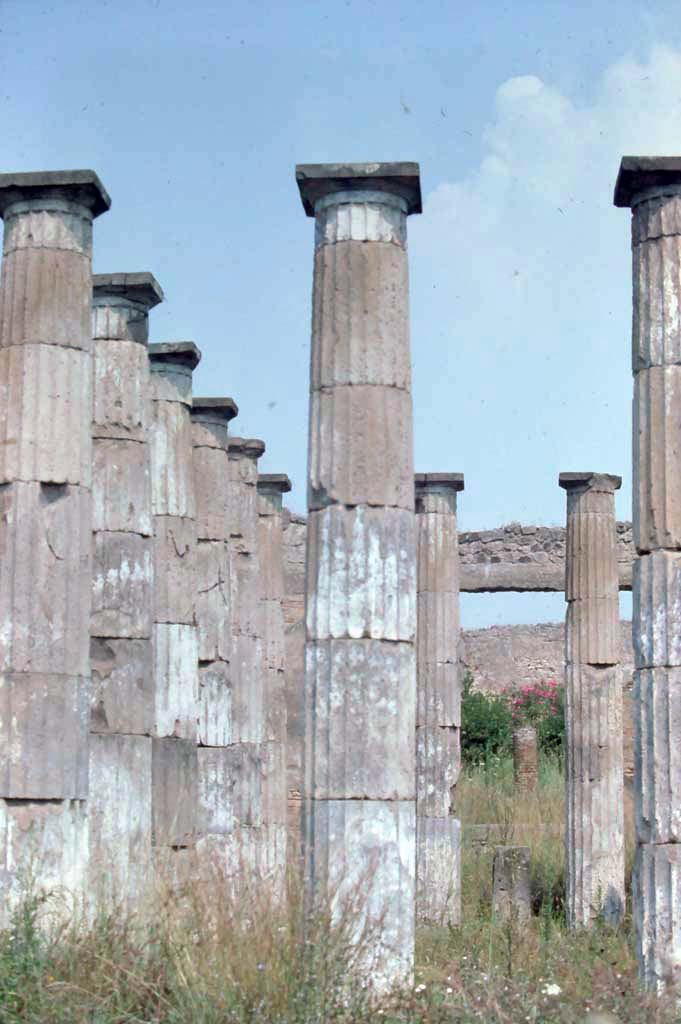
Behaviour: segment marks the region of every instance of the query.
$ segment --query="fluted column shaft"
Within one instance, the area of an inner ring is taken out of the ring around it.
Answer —
[[[93,171],[0,175],[0,214],[4,221],[3,261],[0,282],[0,744],[0,923],[6,924],[26,872],[30,872],[39,891],[46,887],[82,891],[87,875],[88,724],[90,691],[89,626],[91,599],[91,453],[92,349],[90,324],[92,219],[109,208],[109,198]]]
[[[622,919],[625,903],[624,878],[624,835],[622,717],[622,690],[619,660],[619,621],[617,547],[614,493],[622,483],[619,477],[590,473],[563,473],[558,480],[567,493],[566,572],[566,855],[568,925],[574,928],[589,926],[599,915],[613,924]]]
[[[646,987],[657,992],[672,988],[681,995],[681,731],[681,603],[679,599],[681,580],[681,318],[681,159],[672,157],[649,158],[624,157],[615,190],[615,204],[632,208],[634,409],[633,416],[633,530],[638,556],[633,573],[633,627],[634,655],[636,857],[633,884],[634,919],[640,974]]]
[[[101,898],[135,901],[143,891],[151,863],[151,784],[153,697],[153,560],[149,418],[148,312],[163,299],[163,293],[151,273],[96,275],[93,280],[93,391],[92,422],[93,454],[93,604],[90,622],[92,685],[90,721],[90,876],[92,889]]]
[[[154,646],[154,698],[152,728],[152,842],[155,847],[177,850],[193,846],[196,838],[198,769],[197,749],[198,691],[198,636],[195,621],[196,544],[196,504],[190,412],[192,400],[192,373],[201,358],[198,348],[190,342],[149,345],[151,404],[151,455],[155,585],[153,634]],[[168,870],[172,878],[176,859]],[[159,854],[158,863],[168,863]]]
[[[417,563],[418,569],[416,758],[417,886],[417,918],[430,923],[458,924],[460,920],[460,822],[455,816],[454,796],[460,772],[460,710],[461,698],[458,665],[459,621],[459,568],[457,522],[457,494],[464,486],[462,474],[418,474],[416,478]]]
[[[261,588],[260,593],[263,627],[263,777],[262,808],[264,840],[268,861],[268,872],[277,892],[282,892],[287,854],[287,732],[285,658],[283,552],[283,494],[291,490],[289,478],[282,474],[260,474],[258,478],[258,547]]]
[[[304,827],[306,886],[310,900],[332,901],[337,912],[350,901],[359,929],[365,920],[374,928],[366,965],[378,989],[410,979],[413,968],[415,875],[416,556],[406,234],[407,214],[421,209],[417,165],[299,166],[296,174],[307,214],[315,217],[315,236],[309,436],[306,624]]]

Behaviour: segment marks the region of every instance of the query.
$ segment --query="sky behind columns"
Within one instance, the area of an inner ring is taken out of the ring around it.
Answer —
[[[234,396],[241,410],[233,431],[267,441],[262,471],[288,473],[295,485],[290,506],[304,512],[313,226],[304,216],[294,181],[295,162],[419,160],[425,213],[409,220],[416,469],[465,472],[466,488],[459,501],[461,530],[483,529],[515,520],[537,524],[563,523],[566,497],[556,483],[559,471],[590,469],[623,475],[617,516],[631,518],[631,281],[628,212],[612,208],[612,190],[622,153],[681,154],[681,25],[677,3],[516,0],[515,4],[400,0],[252,3],[158,0],[0,0],[0,131],[3,171],[93,167],[114,200],[111,211],[95,223],[95,272],[151,270],[164,288],[167,301],[151,313],[151,341],[195,340],[204,356],[195,376],[195,394]],[[563,595],[463,595],[463,626],[562,618]]]

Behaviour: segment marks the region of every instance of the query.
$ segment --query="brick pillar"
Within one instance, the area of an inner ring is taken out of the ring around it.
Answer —
[[[614,925],[622,919],[625,902],[624,877],[624,818],[621,673],[619,663],[619,587],[614,492],[621,486],[621,477],[594,473],[560,473],[559,484],[567,493],[566,564],[566,868],[568,925],[573,928],[589,926],[599,915]]]
[[[230,579],[232,599],[230,672],[232,692],[231,715],[230,777],[232,781],[231,830],[235,865],[252,877],[257,877],[266,867],[262,813],[263,743],[264,739],[263,616],[258,541],[258,499],[257,495],[258,459],[264,454],[265,446],[261,440],[232,437],[229,444],[229,479]]]
[[[415,479],[418,585],[416,760],[417,867],[417,918],[426,922],[458,924],[460,920],[460,822],[455,816],[454,796],[460,772],[460,710],[461,698],[458,663],[460,625],[459,610],[459,567],[457,521],[457,492],[464,489],[463,474],[416,474]]]
[[[92,686],[90,726],[90,880],[99,897],[136,900],[145,888],[151,861],[151,763],[153,708],[153,559],[149,425],[148,311],[164,299],[161,288],[150,273],[95,275],[93,279],[93,356],[94,378],[92,422],[93,452],[93,601],[90,621]]]
[[[633,572],[633,632],[635,659],[635,791],[637,848],[633,884],[634,921],[641,978],[648,989],[659,992],[671,987],[681,994],[681,733],[678,724],[681,719],[681,506],[681,416],[678,410],[681,392],[681,333],[678,314],[681,298],[681,157],[624,157],[615,189],[614,205],[632,208],[633,294],[633,530],[638,557]]]
[[[411,382],[408,311],[407,215],[421,210],[418,165],[414,164],[304,165],[295,171],[306,214],[316,217],[309,438],[306,633],[305,811],[306,888],[310,901],[356,904],[359,928],[365,916],[372,933],[366,968],[378,990],[409,980],[413,972],[415,897],[416,538],[415,533]]]
[[[263,823],[263,843],[268,877],[272,879],[276,892],[283,892],[287,854],[287,724],[286,703],[283,554],[283,494],[291,490],[290,480],[285,474],[260,474],[257,481],[259,525],[258,546],[261,586],[261,603],[263,627],[263,709],[264,720],[262,813]]]
[[[39,888],[82,891],[87,875],[88,724],[90,691],[89,624],[91,601],[91,363],[92,221],[109,208],[110,199],[93,171],[0,174],[0,215],[5,223],[0,295],[0,802],[0,923],[4,923],[20,893],[23,873],[30,869]]]
[[[201,358],[198,348],[190,342],[150,345],[152,510],[153,514],[155,590],[153,637],[154,641],[154,690],[152,762],[152,844],[158,848],[156,859],[171,880],[175,878],[182,859],[166,855],[170,847],[179,852],[195,844],[198,788],[197,728],[198,712],[198,638],[195,623],[196,513],[190,409],[192,402],[192,373]]]

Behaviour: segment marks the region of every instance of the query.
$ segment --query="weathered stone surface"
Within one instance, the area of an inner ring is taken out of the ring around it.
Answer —
[[[681,196],[661,198],[641,204],[633,221],[636,249],[633,279],[633,370],[681,363],[681,325],[677,298],[681,285],[679,274],[681,243],[678,233],[668,231],[678,221],[681,208]]]
[[[90,787],[88,802],[90,852],[89,860],[90,888],[97,900],[114,901],[131,907],[145,895],[150,882],[151,854],[152,739],[146,736],[108,735],[91,736],[89,765]]]
[[[92,433],[94,437],[127,440],[144,442],[151,417],[149,393],[149,362],[146,344],[125,340],[112,340],[113,335],[103,334],[93,342],[93,389],[94,393],[92,423]],[[103,311],[95,309],[95,328]]]
[[[198,709],[198,661],[197,632],[194,626],[182,624],[168,624],[156,623],[154,627],[155,694],[153,731],[155,736],[166,737],[181,737],[195,741],[197,729]]]
[[[264,825],[278,825],[285,826],[287,822],[286,758],[284,742],[278,736],[277,739],[265,742],[260,746],[261,768],[261,817]],[[285,718],[283,724],[285,729]]]
[[[185,847],[193,846],[196,840],[198,797],[198,764],[197,749],[194,739],[183,739],[174,737],[152,738],[152,843],[156,845]]]
[[[88,794],[88,754],[89,680],[78,677],[24,672],[0,674],[0,797],[28,799],[84,799]]]
[[[440,594],[429,592],[419,592],[417,598],[418,624],[423,623],[423,628],[419,625],[417,640],[417,646],[420,664],[431,667],[457,662],[458,639],[460,630],[458,593],[452,592]]]
[[[453,593],[458,596],[459,588],[459,562],[457,526],[455,513],[446,514],[421,512],[417,510],[416,525],[417,533],[418,593],[442,594]]]
[[[635,741],[635,770],[637,833],[642,843],[668,844],[681,842],[681,807],[673,797],[681,783],[681,751],[678,740],[681,728],[681,668],[658,667],[650,669],[639,669],[635,672],[634,700],[637,711]]]
[[[5,221],[5,246],[0,283],[0,347],[40,344],[90,351],[91,347],[90,306],[91,275],[89,253],[53,248],[12,248],[14,227],[23,227],[24,216],[19,215],[11,222]],[[84,237],[77,243],[89,245],[89,240]],[[92,228],[81,221],[87,234]]]
[[[359,201],[353,201],[353,196],[346,196],[343,202],[335,202],[331,195],[316,205],[315,239],[316,255],[322,253],[325,248],[338,249],[355,248],[369,250],[367,262],[377,262],[381,250],[395,250],[404,256],[406,247],[406,207],[404,203],[383,201],[383,197],[375,193]],[[381,281],[372,292],[365,293],[366,302],[364,312],[368,319],[371,305],[377,305],[376,296],[380,300],[386,291],[396,293],[391,295],[394,305],[398,304],[401,297],[398,290],[391,287],[389,281]],[[350,289],[363,275],[356,263],[351,269]],[[344,280],[338,290],[342,295],[349,283]],[[397,331],[404,328],[396,316],[395,325]],[[371,277],[371,268],[365,267],[364,274]],[[379,243],[366,247],[366,242]],[[403,287],[408,294],[405,280]]]
[[[92,675],[92,683],[90,693],[90,731],[94,733],[111,733],[140,735],[151,734],[153,725],[154,703],[153,653],[151,639],[106,638],[92,637],[90,645],[90,660]]]
[[[248,553],[240,551],[237,543],[229,543],[229,570],[231,621],[232,637],[256,637],[261,639],[263,634],[263,614],[260,599],[259,559],[256,553]]]
[[[93,531],[117,531],[132,532],[147,536],[152,535],[150,462],[147,443],[113,438],[95,438],[93,442],[92,492],[93,498]]]
[[[600,667],[584,665],[567,665],[566,686],[567,828],[567,919],[573,927],[589,926],[598,914],[614,924],[621,919],[625,908],[622,716],[622,690],[619,666]]]
[[[416,822],[417,842],[416,853],[417,875],[416,904],[418,921],[442,927],[461,923],[461,826],[459,820],[453,817],[428,817],[419,815]]]
[[[196,502],[197,536],[202,540],[217,540],[224,541],[229,538],[229,493],[228,458],[227,451],[216,447],[198,446],[196,436],[198,426],[204,427],[192,420],[192,430],[194,438],[193,460],[194,466],[194,483]]]
[[[574,600],[568,603],[566,614],[566,660],[573,663],[587,663],[597,665],[611,665],[617,663],[619,644],[619,603],[617,597]]]
[[[18,482],[0,487],[0,670],[82,676],[89,676],[89,641],[87,625],[90,611],[91,571],[91,497],[89,491],[77,486]]]
[[[143,345],[148,342],[148,312],[164,300],[163,290],[150,272],[133,272],[129,273],[93,274],[93,338],[125,341],[130,340]]]
[[[193,624],[194,620],[195,590],[197,582],[196,573],[196,524],[194,519],[175,516],[155,515],[154,520],[154,538],[153,542],[155,571],[154,618],[156,622]]]
[[[678,950],[681,945],[681,845],[675,843],[670,845],[642,844],[637,847],[633,881],[633,905],[637,955],[641,980],[647,988],[660,994],[679,988],[679,973]]]
[[[325,892],[331,894],[333,911],[337,917],[356,922],[357,939],[366,924],[373,940],[365,946],[365,966],[378,990],[384,989],[397,978],[410,980],[413,969],[415,874],[415,818],[414,801],[346,800],[313,800],[307,802],[305,811],[308,858],[314,850],[314,876]]]
[[[223,747],[237,741],[238,730],[234,728],[232,705],[232,687],[229,666],[226,662],[215,661],[199,666],[199,699],[198,742],[201,746]]]
[[[681,452],[681,366],[673,365],[640,370],[634,377],[633,434],[634,451],[633,462],[633,516],[634,540],[638,551],[644,553],[658,548],[681,549],[681,471],[679,467],[679,456]]]
[[[72,909],[83,898],[87,877],[89,824],[86,801],[39,800],[35,801],[0,799],[0,890],[4,894],[0,906],[0,927],[9,928],[11,915],[25,895],[26,878],[29,874],[34,880],[31,896],[38,898],[43,895],[51,898],[46,906],[52,920],[62,917],[68,922],[72,915]]]
[[[154,401],[152,405],[153,411],[153,420],[150,431],[151,472],[152,486],[152,510],[154,515],[195,518],[196,510],[192,453],[191,428],[188,407],[178,401]],[[152,381],[161,375],[152,373]]]
[[[284,672],[285,664],[285,631],[281,600],[262,600],[261,605],[261,617],[263,632],[263,666],[266,671]]]
[[[392,387],[365,385],[349,385],[311,391],[308,509],[317,510],[335,504],[354,506],[362,505],[396,507],[410,511],[414,509],[412,431],[412,403],[409,391]]]
[[[198,631],[199,661],[229,660],[232,642],[230,628],[230,574],[229,551],[223,541],[199,540],[196,549],[196,583],[195,614]]]
[[[232,742],[261,742],[264,737],[264,682],[262,669],[263,647],[261,638],[238,634],[233,636],[230,663],[230,674],[232,686]]]
[[[633,634],[636,666],[640,668],[670,665],[681,665],[681,553],[659,550],[640,557],[634,566]]]
[[[91,445],[88,412],[92,401],[91,358],[89,352],[52,345],[25,344],[0,349],[0,483],[18,480],[89,485],[91,477]]]
[[[538,743],[536,729],[532,726],[522,726],[514,730],[512,735],[513,753],[514,781],[519,790],[527,791],[535,791],[538,780]]]
[[[239,743],[224,747],[198,747],[199,783],[199,798],[198,821],[199,831],[204,834],[228,834],[239,828],[260,826],[262,820],[261,807],[261,793],[263,778],[261,749],[258,744]]]
[[[338,244],[324,245],[316,252],[313,303],[313,330],[317,343],[312,355],[311,384],[314,389],[351,384],[380,385],[411,389],[408,318],[408,276],[406,254],[399,246],[387,244],[368,246],[359,241],[345,241]],[[326,211],[326,228],[331,228],[330,221],[340,209],[358,209],[358,207],[336,207]]]
[[[229,667],[226,662],[211,662],[206,665],[199,665],[199,728],[198,741],[203,746],[226,746],[233,741],[231,702],[231,680],[229,676]]]
[[[413,640],[416,633],[416,610],[414,601],[416,584],[415,526],[413,513],[399,509],[346,508],[335,506],[310,514],[308,521],[307,631],[310,638],[319,639],[346,637],[399,640]]]
[[[201,359],[201,352],[192,341],[180,342],[150,344],[148,348],[150,371],[150,392],[152,400],[157,401],[179,402],[188,406],[192,405],[192,374]]]
[[[439,664],[423,663],[417,648],[418,681],[417,692],[417,726],[461,726],[461,692],[460,669],[458,661]]]
[[[528,847],[505,846],[495,849],[493,868],[493,912],[497,920],[508,921],[519,924],[528,921],[531,916],[531,894],[530,851]]]
[[[439,818],[446,818],[453,812],[453,789],[458,781],[460,770],[460,730],[453,726],[423,726],[416,729],[416,792],[418,817]]]
[[[243,553],[251,553],[256,550],[258,529],[257,486],[258,473],[257,460],[265,451],[264,443],[255,439],[247,439],[232,437],[229,443],[229,522],[230,538],[235,541],[234,548]]]
[[[92,609],[90,623],[90,635],[105,637],[148,637],[151,632],[154,579],[151,539],[134,533],[97,531],[94,535],[93,551]]]
[[[337,800],[406,801],[415,799],[414,758],[415,703],[415,652],[412,644],[364,639],[307,642],[306,651],[306,735],[310,737],[306,791],[316,799]]]

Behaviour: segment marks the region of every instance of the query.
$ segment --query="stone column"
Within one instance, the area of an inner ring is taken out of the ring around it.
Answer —
[[[306,623],[306,737],[304,791],[306,889],[311,906],[331,900],[336,914],[355,913],[358,933],[366,922],[370,933],[365,966],[378,990],[412,978],[414,948],[415,880],[416,554],[406,218],[421,209],[419,172],[417,164],[302,165],[295,171],[305,211],[316,219],[313,299],[309,449]]]
[[[91,600],[91,416],[92,386],[91,363],[92,223],[111,203],[96,174],[84,171],[0,174],[0,215],[4,221],[4,242],[0,292],[0,715],[0,923],[5,925],[29,869],[39,889],[82,892],[87,874],[88,727],[90,690],[89,627]]]
[[[493,863],[493,917],[499,922],[509,922],[513,924],[522,924],[530,920],[532,912],[531,883],[531,857],[529,847],[513,846],[500,846],[495,849]]]
[[[93,597],[90,624],[92,685],[90,727],[90,884],[100,898],[137,900],[144,890],[151,862],[151,780],[153,701],[153,570],[149,414],[148,312],[163,299],[163,292],[151,273],[95,275],[93,279],[93,352],[94,384],[92,414],[93,460]]]
[[[248,878],[259,876],[266,866],[263,842],[262,794],[264,725],[263,676],[263,611],[260,600],[261,588],[258,542],[258,500],[257,495],[258,459],[264,454],[265,446],[261,440],[232,437],[229,443],[229,538],[231,602],[231,727],[229,776],[232,797],[228,830],[231,835],[231,856],[235,868]]]
[[[681,460],[681,416],[679,410],[681,391],[681,231],[681,157],[623,157],[615,190],[614,205],[632,208],[633,294],[633,538],[638,555],[633,574],[633,632],[635,659],[635,791],[637,847],[633,888],[634,920],[641,977],[647,988],[660,992],[669,987],[681,993],[681,709]]]
[[[283,553],[285,593],[283,603],[285,634],[287,745],[288,829],[288,854],[291,862],[300,863],[302,834],[301,823],[304,732],[304,694],[305,630],[304,608],[305,596],[305,559],[307,518],[284,509]]]
[[[259,474],[257,484],[259,525],[258,547],[261,588],[261,610],[263,625],[263,783],[262,798],[263,846],[268,877],[272,879],[275,893],[283,893],[287,858],[287,722],[286,703],[283,554],[283,494],[291,490],[290,480],[285,474]]]
[[[460,822],[455,816],[455,793],[460,771],[460,712],[461,698],[458,663],[460,625],[459,608],[459,568],[457,522],[457,493],[464,488],[463,474],[416,474],[415,480],[418,568],[416,759],[417,865],[417,916],[420,920],[441,924],[458,924],[460,920]]]
[[[559,484],[567,493],[566,566],[566,855],[567,917],[570,928],[588,927],[599,915],[612,924],[620,922],[625,906],[624,872],[624,817],[621,673],[619,663],[619,592],[614,492],[621,486],[621,477],[594,473],[560,473]]]
[[[152,510],[153,514],[155,590],[153,635],[154,639],[154,701],[152,727],[152,844],[158,848],[156,860],[172,881],[179,867],[179,858],[164,854],[189,848],[195,844],[198,789],[197,726],[198,714],[198,638],[195,624],[196,514],[190,410],[192,402],[192,373],[201,358],[198,348],[190,342],[150,345]]]

